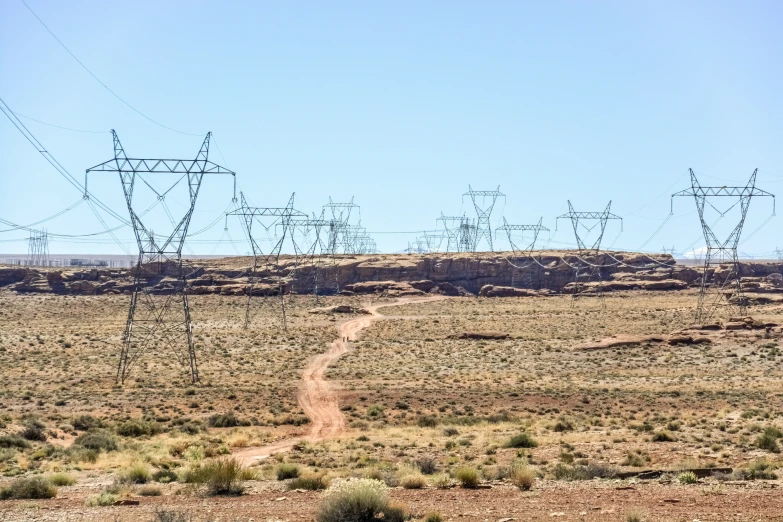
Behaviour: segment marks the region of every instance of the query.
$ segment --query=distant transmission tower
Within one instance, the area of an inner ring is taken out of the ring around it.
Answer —
[[[502,226],[496,229],[496,236],[498,232],[505,231],[509,242],[513,252],[516,254],[524,253],[528,255],[535,249],[535,244],[541,231],[549,231],[549,229],[543,226],[542,223],[543,218],[540,219],[537,225],[517,225],[509,224],[504,216]],[[526,232],[524,231],[532,232],[532,241],[527,244],[522,244],[521,247],[516,244],[512,236],[512,232]]]
[[[774,195],[755,187],[758,168],[754,170],[745,187],[704,187],[700,185],[692,169],[689,169],[692,186],[672,195],[672,208],[674,196],[690,196],[694,198],[698,211],[707,248],[703,269],[696,315],[697,322],[703,324],[709,320],[721,304],[725,304],[729,309],[733,308],[732,300],[736,303],[741,314],[745,313],[747,304],[743,295],[737,248],[752,197],[773,197],[773,214],[774,212]],[[716,197],[729,197],[738,200],[724,212],[717,211],[722,216],[739,203],[741,215],[739,222],[725,241],[719,240],[705,219],[705,206],[708,205],[717,210],[709,200]],[[731,265],[725,276],[714,271],[712,281],[708,281],[710,268],[716,268],[725,262]]]
[[[469,184],[469,191],[462,196],[470,196],[474,206],[477,215],[477,219],[475,227],[475,238],[473,241],[473,252],[477,249],[482,238],[486,240],[490,251],[493,251],[492,234],[490,222],[490,218],[495,204],[498,197],[506,197],[499,189],[499,185],[495,191],[475,191]]]
[[[48,266],[49,262],[48,239],[48,233],[44,228],[39,231],[30,230],[30,233],[28,243],[28,265],[33,266]]]
[[[114,158],[89,169],[85,172],[118,173],[139,250],[137,263],[134,272],[134,282],[130,305],[117,371],[116,382],[124,384],[133,366],[142,354],[155,349],[160,345],[173,351],[180,363],[188,367],[192,384],[199,382],[195,348],[193,342],[190,310],[187,293],[187,271],[182,260],[182,253],[191,219],[204,175],[230,175],[235,177],[235,173],[208,160],[211,133],[208,133],[195,159],[188,160],[128,158],[114,130],[112,132],[114,147]],[[138,214],[133,207],[134,190],[137,177],[157,195],[158,201],[165,205],[165,196],[183,179],[187,179],[189,194],[189,206],[179,222],[173,222],[173,232],[163,241],[157,241],[152,230],[144,225],[142,218],[146,212]],[[151,275],[144,267],[144,260],[154,263],[173,264],[165,271],[174,277],[171,290],[165,295],[157,295],[148,289],[146,282]],[[158,192],[144,179],[143,174],[155,174],[158,178],[169,174],[177,177],[176,181],[164,192]],[[90,196],[85,191],[85,199]]]
[[[266,298],[274,293],[280,297],[283,330],[287,329],[285,294],[285,283],[291,280],[291,273],[283,274],[280,262],[281,252],[286,238],[290,238],[293,244],[295,259],[293,267],[294,272],[298,264],[298,257],[302,251],[293,237],[294,227],[293,220],[306,219],[308,215],[293,208],[294,200],[293,193],[285,207],[253,207],[249,206],[243,193],[240,191],[240,206],[236,209],[226,213],[226,219],[230,216],[240,216],[252,249],[254,262],[251,274],[245,315],[244,328],[248,328],[250,322],[252,298],[256,292],[258,286]],[[259,234],[254,233],[253,224],[258,224],[268,232],[273,229],[275,233],[275,238],[270,238],[272,245],[266,255],[260,245]],[[258,269],[263,265],[264,269],[264,285],[260,286],[261,280]],[[278,235],[277,228],[282,230]]]
[[[351,214],[353,209],[358,209],[359,205],[355,204],[352,197],[349,202],[335,202],[329,196],[329,203],[323,206],[323,209],[331,215],[331,221],[329,225],[329,234],[327,242],[327,253],[331,255],[338,254],[338,244],[344,248],[348,247],[349,249],[353,246],[352,239],[345,236],[351,233],[347,229]],[[342,253],[348,253],[344,249]]]
[[[473,251],[472,245],[475,238],[475,225],[471,226],[472,220],[464,216],[445,216],[441,211],[441,216],[436,219],[436,223],[440,222],[444,227],[443,231],[446,241],[446,252],[450,252]]]
[[[601,243],[609,220],[620,220],[622,231],[622,218],[610,212],[611,204],[611,200],[603,212],[576,212],[569,199],[568,204],[569,212],[558,217],[556,222],[562,219],[570,219],[579,251],[590,251],[599,252]],[[590,247],[586,246],[580,233],[580,226],[588,233],[599,226],[599,234]],[[592,226],[585,225],[585,222],[592,223]]]

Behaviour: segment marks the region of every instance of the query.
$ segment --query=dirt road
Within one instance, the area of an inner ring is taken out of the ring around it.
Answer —
[[[324,377],[327,368],[350,349],[350,342],[356,339],[359,332],[383,316],[377,312],[379,308],[442,300],[445,296],[428,296],[426,297],[404,297],[390,303],[367,304],[364,308],[370,314],[344,322],[338,326],[338,338],[331,342],[329,350],[313,358],[304,370],[298,400],[299,405],[310,420],[310,432],[305,436],[286,439],[270,445],[245,449],[234,455],[246,464],[250,464],[254,461],[266,458],[273,454],[289,450],[296,444],[302,441],[318,441],[336,437],[345,431],[345,419],[339,408],[336,394]]]

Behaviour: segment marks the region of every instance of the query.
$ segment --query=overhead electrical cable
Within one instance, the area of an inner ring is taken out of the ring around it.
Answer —
[[[154,119],[148,116],[133,106],[115,92],[93,73],[83,62],[79,60],[51,30],[24,0],[22,2],[38,21],[71,57],[92,77],[111,94],[121,102],[139,115],[151,122],[163,128],[179,134],[193,136],[200,136],[204,134],[198,134],[183,132],[165,125]]]

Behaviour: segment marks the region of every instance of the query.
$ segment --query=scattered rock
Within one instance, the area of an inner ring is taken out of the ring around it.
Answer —
[[[456,337],[459,339],[472,339],[495,340],[500,340],[509,338],[509,334],[502,332],[464,332]]]

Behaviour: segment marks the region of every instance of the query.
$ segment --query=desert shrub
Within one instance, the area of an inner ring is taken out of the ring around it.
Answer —
[[[444,522],[444,518],[439,513],[435,512],[430,512],[425,515],[423,519],[423,522]]]
[[[775,453],[780,453],[780,448],[778,445],[778,439],[783,437],[783,434],[777,428],[771,427],[767,427],[762,434],[757,437],[755,444],[758,448]]]
[[[207,487],[207,492],[212,495],[240,495],[244,490],[243,482],[247,477],[241,464],[235,459],[229,457],[202,463],[188,470],[183,476],[183,482],[202,484]]]
[[[71,424],[74,429],[81,431],[88,431],[99,428],[103,428],[103,422],[99,419],[96,418],[91,415],[81,415],[72,419]]]
[[[140,463],[132,466],[121,473],[119,477],[120,482],[130,484],[145,484],[150,481],[151,476],[148,467],[144,464]]]
[[[629,452],[626,456],[624,460],[619,464],[623,466],[636,467],[641,467],[645,465],[646,461],[642,455],[638,450],[635,452]]]
[[[479,476],[478,472],[475,467],[467,466],[463,466],[454,471],[454,478],[458,480],[463,488],[472,488],[477,486],[479,482]]]
[[[553,428],[554,432],[565,432],[574,430],[574,426],[571,420],[564,418],[560,418]]]
[[[750,464],[747,468],[735,471],[736,476],[743,480],[773,480],[777,479],[777,475],[772,471],[773,469],[772,465],[764,459],[759,459]]]
[[[162,431],[160,425],[155,422],[149,422],[138,419],[131,419],[118,425],[116,429],[117,434],[127,437],[137,437],[155,435]]]
[[[669,432],[665,431],[661,431],[656,433],[652,436],[652,442],[673,442],[676,440]]]
[[[283,480],[296,478],[300,476],[300,469],[297,465],[288,463],[282,463],[277,466],[276,475],[278,480]]]
[[[697,483],[698,479],[695,473],[691,471],[681,472],[677,477],[677,481],[681,484],[692,484]]]
[[[426,482],[425,478],[421,475],[413,473],[402,478],[400,485],[405,489],[421,489],[426,487]]]
[[[162,496],[162,491],[160,487],[156,486],[148,485],[143,487],[138,490],[138,495],[148,497],[155,496]]]
[[[625,520],[627,521],[625,522],[643,522],[645,519],[643,513],[638,510],[631,510],[626,516]]]
[[[49,476],[48,479],[50,483],[54,486],[70,486],[76,483],[76,480],[70,475],[63,473],[56,473]]]
[[[505,447],[510,448],[534,448],[538,446],[537,441],[531,437],[528,433],[525,432],[512,436],[506,444]]]
[[[384,412],[384,410],[382,406],[378,405],[372,405],[368,407],[367,412],[367,416],[373,418],[378,418],[383,416]]]
[[[419,427],[436,427],[438,424],[438,419],[431,415],[424,415],[417,418],[416,422]]]
[[[193,519],[189,514],[177,511],[169,510],[156,510],[155,515],[154,522],[191,522]]]
[[[77,446],[73,446],[67,450],[67,454],[72,462],[84,462],[95,463],[98,458],[98,451]]]
[[[221,428],[238,426],[241,424],[232,411],[227,412],[213,415],[208,418],[207,422],[210,427],[217,427]]]
[[[612,466],[596,463],[592,463],[585,465],[567,465],[563,463],[557,463],[553,471],[556,480],[591,480],[595,478],[611,478],[617,475],[617,470]]]
[[[175,482],[177,479],[177,474],[173,470],[165,469],[161,469],[152,474],[152,480],[161,483],[166,483]]]
[[[97,430],[84,433],[78,436],[74,441],[74,445],[97,451],[114,451],[118,449],[116,437],[109,432],[104,430]]]
[[[0,448],[14,448],[25,449],[30,447],[30,443],[26,440],[20,436],[14,435],[2,435],[0,438]]]
[[[459,435],[459,431],[456,427],[450,426],[447,427],[443,429],[443,434],[446,436],[454,436]]]
[[[443,473],[435,476],[431,478],[431,484],[435,487],[439,489],[443,489],[451,487],[453,485],[453,481],[448,474]]]
[[[386,485],[379,481],[371,479],[349,479],[326,490],[316,518],[317,522],[374,522],[379,519],[392,522],[401,522],[407,518],[403,509],[389,504]]]
[[[424,457],[417,461],[417,466],[422,474],[429,475],[434,474],[437,470],[437,462],[433,459],[428,457]]]
[[[511,466],[509,477],[513,484],[523,491],[527,491],[531,489],[536,479],[536,472],[531,468],[521,463],[516,463]]]
[[[87,504],[92,507],[99,506],[111,506],[115,504],[119,499],[119,495],[107,491],[103,491],[98,495],[93,497],[88,500]]]
[[[47,437],[42,424],[36,422],[28,423],[20,434],[24,439],[31,441],[38,441],[42,442],[46,441]]]
[[[35,477],[31,478],[21,478],[13,480],[7,487],[0,489],[0,499],[41,499],[54,498],[57,493],[56,488],[48,481],[40,477]]]
[[[310,475],[301,477],[295,478],[289,482],[287,486],[289,490],[310,490],[314,491],[326,489],[329,485],[328,480],[322,475]]]

